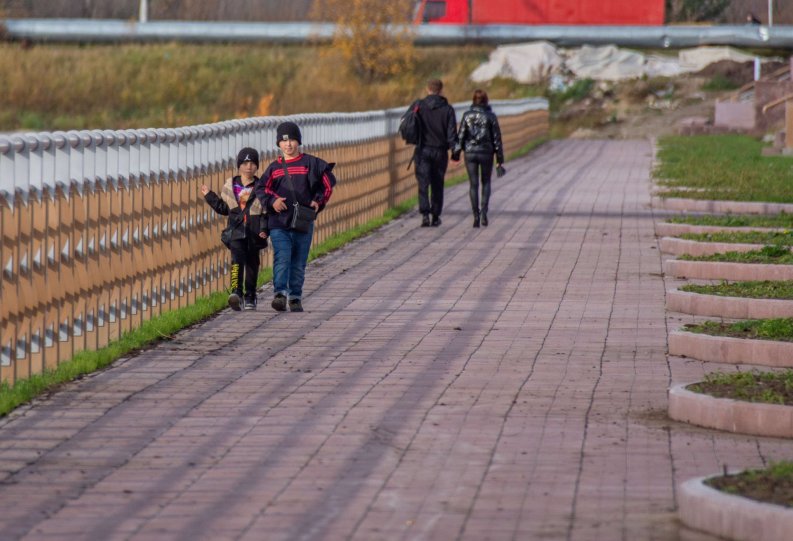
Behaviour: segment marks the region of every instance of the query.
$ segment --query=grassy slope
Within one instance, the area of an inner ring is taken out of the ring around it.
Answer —
[[[484,87],[493,99],[524,97],[541,93],[541,89],[504,80],[476,86],[467,80],[471,71],[488,57],[489,47],[446,47],[418,48],[415,69],[389,81],[370,84],[362,83],[349,73],[342,59],[328,46],[276,46],[256,44],[197,45],[193,44],[101,45],[38,45],[26,49],[15,43],[3,43],[0,49],[0,130],[111,129],[184,126],[250,116],[282,115],[311,112],[360,111],[400,106],[421,95],[424,83],[429,77],[441,77],[445,83],[445,94],[453,101],[468,101],[475,86]]]

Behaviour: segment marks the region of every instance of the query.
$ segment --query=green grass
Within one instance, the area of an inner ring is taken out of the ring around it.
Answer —
[[[788,369],[782,372],[764,372],[755,370],[751,371],[726,373],[718,372],[707,374],[702,382],[687,386],[688,390],[720,398],[728,398],[745,401],[774,404],[793,405],[793,370]]]
[[[653,172],[658,184],[666,188],[663,197],[678,197],[702,199],[776,202],[793,202],[793,182],[789,181],[793,173],[793,157],[761,157],[763,143],[750,137],[741,135],[707,135],[690,137],[676,136],[662,137],[659,142],[658,158],[660,163]]]
[[[680,235],[682,239],[701,242],[739,243],[772,245],[777,246],[789,246],[793,245],[793,232],[785,230],[786,231],[724,231],[705,233],[687,233]]]
[[[0,384],[0,416],[6,415],[17,407],[44,393],[55,389],[65,383],[106,367],[119,358],[167,339],[180,330],[205,320],[227,307],[227,291],[220,291],[197,299],[193,305],[164,313],[143,323],[140,327],[123,335],[117,340],[98,350],[80,352],[71,359],[59,364],[55,369],[20,380],[11,386],[6,383]],[[331,237],[310,251],[309,260],[313,260],[340,248],[350,242],[364,236],[414,208],[417,201],[416,197],[386,211],[382,217],[371,220],[363,225]],[[531,142],[509,156],[511,160],[524,155],[543,143],[544,139]],[[272,281],[272,268],[263,268],[257,280],[259,286]],[[467,181],[465,172],[447,179],[446,186],[451,186]]]
[[[694,324],[687,324],[682,328],[686,331],[714,336],[720,336],[736,338],[755,339],[781,341],[793,341],[793,318],[776,318],[774,319],[746,320],[729,323],[721,321],[706,321]]]
[[[793,264],[793,254],[787,246],[765,246],[759,250],[754,250],[746,252],[737,252],[733,251],[722,253],[698,256],[692,256],[687,254],[683,254],[678,257],[679,260],[709,262],[728,262],[752,264],[775,264],[788,265]]]
[[[703,215],[693,216],[689,215],[673,216],[668,218],[666,222],[673,223],[709,226],[732,227],[793,228],[793,214],[783,213],[771,215]]]
[[[741,282],[723,282],[719,284],[708,284],[706,285],[688,284],[678,288],[682,291],[710,295],[764,299],[779,299],[788,300],[793,299],[793,282],[789,281],[745,281]]]

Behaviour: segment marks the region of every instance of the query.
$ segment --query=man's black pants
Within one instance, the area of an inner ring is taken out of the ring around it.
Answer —
[[[416,167],[415,171],[418,184],[419,211],[423,215],[432,214],[433,217],[440,217],[443,207],[444,179],[448,164],[448,153],[447,149],[432,147],[420,147],[416,153]]]

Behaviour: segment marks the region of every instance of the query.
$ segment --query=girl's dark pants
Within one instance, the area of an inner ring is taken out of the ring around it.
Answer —
[[[473,154],[465,153],[465,164],[469,178],[470,186],[469,194],[472,208],[474,215],[478,216],[480,212],[485,215],[487,215],[491,188],[490,185],[494,162],[494,158],[492,154]],[[479,188],[480,178],[482,187],[481,208],[479,198]]]
[[[259,250],[255,245],[255,241],[250,237],[242,239],[234,240],[230,241],[231,261],[232,259],[231,275],[231,287],[232,291],[242,297],[243,293],[242,285],[244,284],[244,297],[248,300],[255,300],[256,296],[256,285],[260,263]]]

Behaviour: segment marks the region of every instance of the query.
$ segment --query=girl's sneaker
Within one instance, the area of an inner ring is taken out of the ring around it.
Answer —
[[[241,299],[239,293],[233,292],[228,298],[228,304],[231,309],[235,311],[241,311]]]

